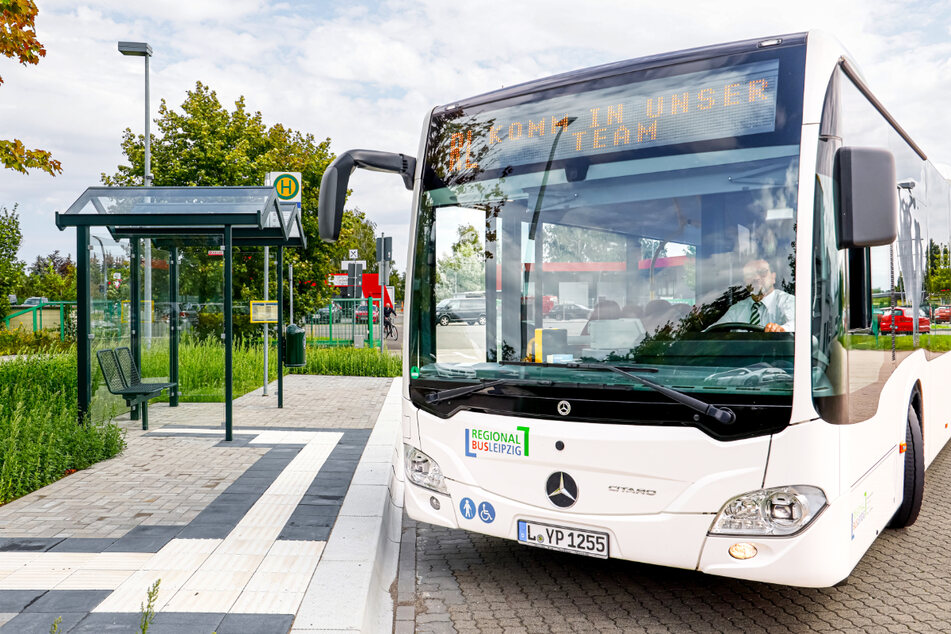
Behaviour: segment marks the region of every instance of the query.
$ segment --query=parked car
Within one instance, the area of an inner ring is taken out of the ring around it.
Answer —
[[[548,317],[558,320],[583,319],[588,319],[591,313],[591,309],[583,305],[571,302],[565,302],[553,306],[548,314]]]
[[[792,387],[793,376],[784,369],[773,367],[762,367],[752,366],[737,368],[712,374],[706,377],[705,381],[715,383],[720,386],[741,386],[750,387],[769,384],[779,387]]]
[[[343,310],[339,304],[332,304],[319,309],[318,310],[315,315],[316,323],[329,323],[332,317],[334,323],[338,323],[341,319],[343,314]]]
[[[893,323],[895,328],[895,333],[912,333],[914,329],[913,315],[913,311],[912,307],[897,307],[893,308],[885,308],[879,318],[879,329],[882,334],[887,334],[891,332]],[[918,324],[918,332],[922,333],[926,333],[930,332],[930,321],[919,308],[917,320]]]
[[[486,322],[485,297],[457,297],[450,299],[444,303],[437,305],[436,319],[438,324],[446,326],[454,322],[461,322],[484,325]]]
[[[951,306],[938,306],[935,310],[934,318],[935,322],[951,322]]]
[[[44,297],[38,297],[34,296],[27,299],[23,302],[22,306],[37,306],[41,304],[49,302],[48,298]]]
[[[354,320],[358,323],[366,323],[368,316],[368,309],[367,304],[361,303],[354,309]],[[373,323],[379,323],[379,308],[377,304],[373,304]]]

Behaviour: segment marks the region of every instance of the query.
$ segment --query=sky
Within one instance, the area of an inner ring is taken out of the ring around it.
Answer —
[[[28,148],[48,149],[63,164],[63,173],[54,178],[36,170],[27,175],[0,169],[0,208],[17,206],[24,238],[18,256],[27,263],[54,250],[75,254],[75,230],[56,230],[53,212],[63,211],[89,186],[99,185],[101,173],[112,174],[123,161],[119,140],[125,127],[140,135],[144,127],[144,66],[141,58],[121,56],[117,41],[147,41],[155,52],[150,62],[151,118],[157,117],[160,100],[177,109],[198,80],[212,88],[229,111],[242,95],[250,111],[260,111],[268,126],[277,122],[320,139],[329,137],[335,154],[355,147],[417,155],[423,118],[432,107],[526,81],[594,65],[700,46],[822,28],[833,35],[852,53],[875,94],[938,166],[951,164],[951,83],[951,3],[901,0],[801,0],[780,3],[757,0],[639,2],[635,0],[537,0],[448,3],[441,0],[387,1],[149,0],[38,0],[37,34],[48,53],[37,66],[24,66],[0,56],[0,138],[22,140]],[[405,267],[412,196],[395,176],[359,170],[352,176],[350,206],[361,208],[385,235],[393,236],[397,271]]]

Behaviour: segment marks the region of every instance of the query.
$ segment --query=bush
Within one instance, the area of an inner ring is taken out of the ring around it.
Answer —
[[[212,313],[200,312],[197,317],[197,324],[195,328],[195,332],[196,336],[200,342],[211,341],[220,341],[220,336],[224,329],[224,318],[222,313]]]
[[[122,430],[112,423],[79,425],[78,416],[75,355],[53,355],[22,358],[0,363],[0,503],[6,503],[60,479],[73,470],[81,470],[119,453],[125,446]]]
[[[306,367],[292,369],[291,372],[298,374],[315,374],[361,376],[397,377],[402,375],[402,362],[401,357],[375,348],[308,348],[306,352]]]
[[[197,323],[195,327],[195,336],[200,341],[211,341],[222,342],[221,336],[224,332],[224,315],[220,312],[200,312],[197,317]],[[232,320],[232,332],[235,342],[252,343],[263,343],[263,330],[260,324],[250,322],[250,315],[245,313],[234,313]]]
[[[0,329],[0,355],[12,355],[46,353],[67,352],[75,347],[74,341],[60,341],[59,331],[50,330],[40,330],[33,332],[21,329],[10,330]]]

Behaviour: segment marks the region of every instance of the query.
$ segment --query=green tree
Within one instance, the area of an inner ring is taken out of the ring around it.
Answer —
[[[348,249],[357,248],[368,264],[374,260],[374,226],[360,210],[345,211],[339,240],[332,244],[320,241],[317,223],[317,203],[320,181],[324,171],[334,157],[330,150],[330,138],[318,141],[313,135],[295,131],[278,123],[267,127],[260,112],[249,113],[242,96],[230,111],[220,103],[215,92],[199,81],[176,112],[162,99],[154,133],[151,138],[151,167],[155,186],[219,186],[262,185],[268,171],[297,171],[302,173],[302,224],[308,243],[306,248],[285,250],[285,265],[293,263],[295,280],[310,280],[317,283],[303,292],[294,291],[295,316],[308,314],[326,303],[336,291],[325,283],[329,275],[339,272],[341,260],[347,259]],[[207,255],[207,248],[184,248],[180,280],[181,295],[196,297],[199,302],[221,301],[222,258]],[[237,304],[263,298],[263,248],[242,248],[234,259],[234,297]],[[111,175],[101,174],[102,183],[112,186],[141,186],[144,169],[144,135],[134,135],[130,129],[125,129],[121,144],[127,162]],[[275,254],[271,252],[270,298],[276,297]]]
[[[404,302],[405,294],[405,282],[406,276],[405,272],[398,272],[395,270],[391,269],[388,284],[389,286],[393,286],[394,294],[393,298],[396,303],[401,304]]]
[[[951,253],[947,244],[937,244],[933,240],[929,242],[929,256],[927,286],[932,301],[944,302],[949,295],[951,287]]]
[[[38,10],[33,0],[1,0],[0,5],[0,54],[10,58],[17,58],[22,65],[38,64],[40,58],[46,55],[45,49],[36,37],[35,20]],[[19,139],[8,140],[0,139],[0,160],[5,168],[28,174],[28,169],[39,169],[53,175],[62,172],[61,164],[47,151],[39,149],[27,149]],[[0,76],[0,84],[4,83]]]
[[[437,270],[436,293],[437,301],[453,296],[455,293],[485,290],[485,250],[479,232],[472,224],[457,226],[457,240],[452,244],[450,253],[437,260]]]
[[[11,211],[4,207],[0,207],[0,319],[8,314],[10,307],[8,295],[15,293],[23,277],[23,263],[17,259],[17,252],[22,240],[22,234],[20,229],[16,203]]]
[[[64,256],[56,250],[46,256],[37,256],[33,263],[28,267],[27,274],[17,288],[17,297],[41,296],[53,301],[74,301],[76,297],[76,265],[69,254]]]
[[[544,257],[546,262],[598,262],[623,261],[626,257],[626,244],[622,235],[580,227],[575,227],[564,225],[546,224],[544,228]]]

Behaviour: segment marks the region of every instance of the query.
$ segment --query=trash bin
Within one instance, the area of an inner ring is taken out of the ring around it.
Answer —
[[[285,335],[285,354],[284,365],[287,367],[301,367],[305,366],[306,360],[306,331],[293,323],[286,328]]]

